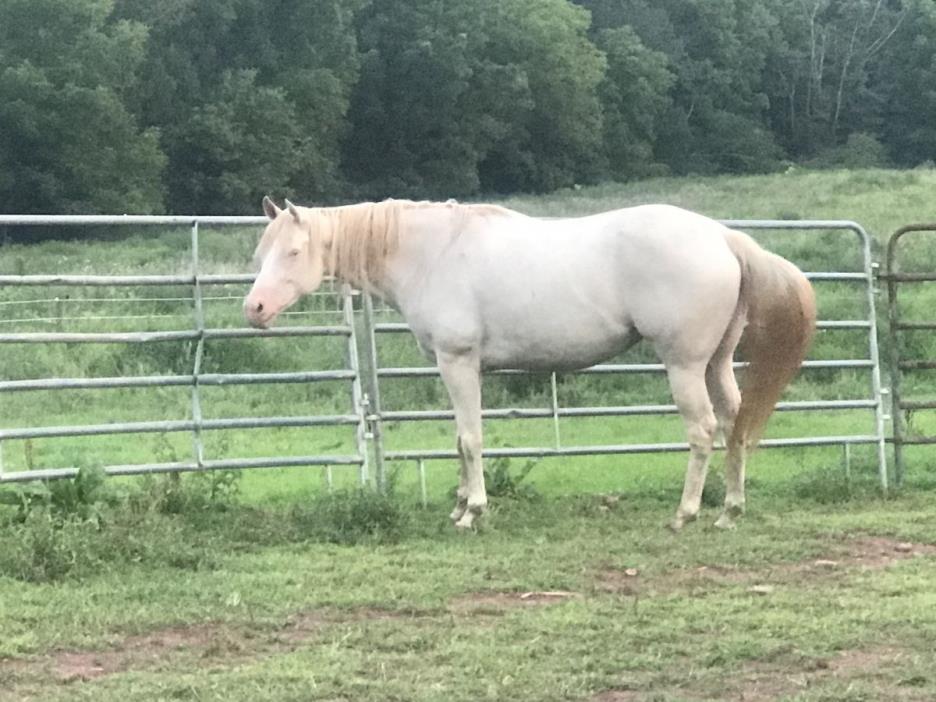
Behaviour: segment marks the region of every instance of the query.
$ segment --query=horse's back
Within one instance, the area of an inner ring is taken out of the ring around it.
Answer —
[[[666,347],[678,339],[724,333],[707,331],[710,326],[727,326],[736,305],[740,278],[739,265],[725,242],[723,226],[712,220],[676,207],[649,205],[576,218],[544,220],[511,213],[480,219],[440,249],[438,263],[418,314],[429,344],[480,345],[483,364],[489,367],[576,368],[609,358],[642,336]]]

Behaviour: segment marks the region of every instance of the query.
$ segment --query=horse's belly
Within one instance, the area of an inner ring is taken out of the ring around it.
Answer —
[[[544,371],[574,370],[590,366],[608,359],[637,342],[641,337],[632,325],[623,325],[602,329],[575,327],[553,328],[549,334],[540,329],[532,329],[522,325],[509,329],[487,334],[481,349],[481,367],[488,369],[520,369]]]

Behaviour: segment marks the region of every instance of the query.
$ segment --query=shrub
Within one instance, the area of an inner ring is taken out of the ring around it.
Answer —
[[[187,475],[171,474],[151,478],[143,483],[143,489],[131,495],[128,500],[136,505],[136,512],[153,510],[163,514],[191,514],[199,512],[228,510],[236,501],[239,495],[239,484],[241,476],[240,471],[207,471]]]
[[[311,504],[293,509],[291,515],[293,526],[308,539],[346,545],[365,543],[394,543],[400,540],[408,520],[407,514],[391,491],[385,494],[366,488],[359,488],[325,493],[315,498]]]
[[[817,168],[834,168],[853,169],[889,167],[890,161],[886,147],[871,134],[860,132],[849,135],[845,143],[822,151],[810,164]]]
[[[804,473],[796,478],[793,488],[794,495],[800,500],[809,500],[821,504],[829,504],[844,503],[856,498],[867,497],[879,494],[877,481],[870,466],[856,474],[855,466],[853,466],[853,474],[849,476],[839,467],[828,467]]]
[[[16,508],[5,527],[6,541],[0,552],[0,575],[32,582],[56,581],[66,577],[81,577],[98,573],[115,564],[136,563],[152,567],[198,569],[215,566],[219,533],[202,533],[194,517],[212,507],[229,507],[236,494],[236,477],[222,471],[183,482],[178,475],[162,476],[123,494],[107,483],[102,469],[82,467],[75,478],[29,484],[0,491],[0,502]]]

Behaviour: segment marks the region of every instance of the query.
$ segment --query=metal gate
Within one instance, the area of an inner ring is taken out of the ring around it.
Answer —
[[[427,460],[456,458],[454,449],[394,448],[385,431],[387,424],[451,420],[452,411],[394,408],[383,405],[381,387],[394,379],[436,378],[438,370],[429,366],[381,365],[379,339],[409,331],[402,319],[383,319],[370,297],[345,289],[335,293],[341,316],[341,324],[284,327],[268,330],[206,327],[203,312],[204,291],[211,286],[250,283],[252,275],[204,275],[199,258],[199,227],[263,225],[265,217],[88,217],[0,216],[0,225],[158,225],[191,226],[191,272],[184,275],[109,276],[65,275],[0,275],[0,286],[187,286],[192,300],[191,325],[186,329],[112,333],[36,332],[0,333],[0,344],[96,343],[147,344],[186,340],[195,344],[194,362],[190,374],[87,378],[37,378],[0,381],[0,402],[4,393],[54,390],[173,386],[191,387],[189,418],[152,422],[119,422],[73,426],[25,426],[0,429],[0,482],[67,477],[77,473],[74,466],[40,470],[2,471],[2,442],[19,439],[188,431],[193,439],[190,460],[105,466],[105,472],[116,475],[290,466],[356,466],[360,482],[386,480],[385,462],[414,462],[423,477]],[[762,441],[764,447],[841,446],[847,467],[851,446],[873,446],[882,488],[887,486],[883,405],[875,310],[875,272],[868,235],[860,225],[846,221],[725,221],[731,227],[749,231],[810,232],[843,232],[854,236],[849,255],[856,264],[849,269],[808,272],[823,302],[825,285],[848,291],[856,302],[855,312],[819,320],[820,332],[851,334],[863,351],[850,358],[808,358],[803,373],[855,372],[866,378],[868,392],[857,397],[817,397],[780,402],[780,412],[868,411],[870,431],[819,433]],[[562,437],[566,422],[585,417],[642,417],[676,415],[675,405],[649,403],[608,406],[561,404],[556,374],[549,377],[549,402],[543,407],[485,407],[484,420],[546,419],[553,423],[553,439],[547,444],[485,448],[485,457],[539,457],[653,453],[686,451],[686,442],[648,443],[570,443]],[[201,366],[205,341],[276,336],[337,337],[347,340],[346,365],[340,369],[279,373],[205,373]],[[205,419],[201,409],[201,388],[237,384],[301,384],[340,380],[348,384],[348,413],[295,416],[250,416]],[[236,428],[342,426],[354,431],[353,454],[249,457],[237,456],[207,457],[202,440],[202,431]],[[605,363],[579,371],[578,375],[610,377],[665,373],[662,364],[645,362]],[[498,374],[518,376],[517,370]]]
[[[108,475],[122,475],[297,466],[357,466],[362,484],[369,479],[366,415],[366,399],[359,370],[358,343],[354,320],[352,292],[347,286],[338,293],[342,322],[326,326],[292,326],[262,330],[247,328],[206,328],[203,305],[206,290],[213,286],[251,284],[253,275],[203,275],[200,271],[199,228],[266,224],[266,217],[58,216],[4,216],[0,216],[0,224],[40,226],[191,226],[191,271],[183,275],[139,275],[117,276],[72,275],[1,275],[0,286],[61,287],[99,287],[184,286],[190,288],[192,316],[190,328],[161,331],[121,332],[36,332],[0,333],[0,344],[121,344],[144,345],[186,340],[195,344],[193,368],[189,374],[118,377],[42,378],[0,381],[0,402],[4,394],[48,390],[103,390],[116,388],[191,387],[190,416],[184,419],[63,426],[0,428],[0,483],[71,477],[79,472],[75,466],[39,470],[3,471],[3,442],[46,438],[188,432],[192,437],[192,454],[190,460],[103,466]],[[271,373],[203,373],[202,362],[206,341],[263,337],[337,337],[347,339],[346,367],[342,369]],[[210,419],[202,417],[202,389],[209,386],[315,383],[346,380],[349,387],[349,411],[343,414],[300,416],[245,416]],[[207,458],[201,433],[215,430],[319,426],[353,427],[356,450],[354,454]]]
[[[936,398],[916,389],[916,383],[907,388],[908,374],[936,370],[936,359],[920,356],[913,347],[912,338],[915,332],[936,332],[936,317],[921,318],[915,315],[905,316],[899,297],[899,291],[907,283],[919,288],[920,284],[936,282],[936,267],[925,251],[917,251],[917,264],[922,270],[901,270],[909,261],[901,261],[901,244],[905,248],[919,241],[933,245],[932,234],[936,233],[936,224],[914,224],[901,227],[889,238],[886,250],[886,270],[882,277],[886,280],[888,293],[889,359],[891,381],[895,480],[899,485],[904,477],[906,460],[904,450],[906,446],[936,444],[936,434],[912,429],[913,412],[936,410]]]

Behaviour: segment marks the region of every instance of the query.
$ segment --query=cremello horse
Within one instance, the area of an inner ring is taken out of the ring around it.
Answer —
[[[436,362],[454,405],[461,470],[456,505],[451,516],[457,527],[470,527],[487,505],[482,465],[481,372],[487,369],[571,370],[586,367],[615,355],[642,338],[650,342],[665,365],[671,391],[686,427],[690,453],[683,494],[671,527],[678,529],[697,516],[715,433],[721,429],[727,443],[725,506],[716,526],[730,528],[744,508],[745,453],[755,444],[779,397],[802,363],[815,327],[815,299],[809,282],[793,264],[761,248],[750,237],[697,214],[670,206],[648,205],[572,219],[536,219],[498,206],[396,201],[327,208],[300,208],[288,202],[282,211],[267,197],[262,206],[270,220],[255,252],[261,270],[244,303],[246,318],[255,327],[265,327],[304,294],[317,290],[326,274],[380,296],[402,313],[423,349]],[[741,338],[748,362],[741,393],[732,368],[732,355]]]

